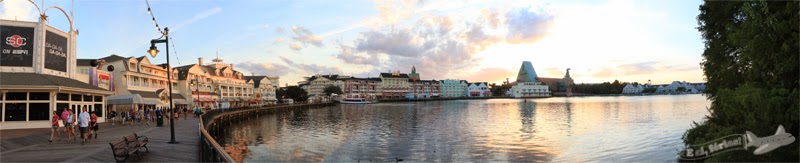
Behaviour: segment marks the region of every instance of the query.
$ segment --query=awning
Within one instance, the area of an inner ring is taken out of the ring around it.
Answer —
[[[143,104],[148,105],[163,105],[163,102],[159,101],[161,100],[153,99],[144,99],[143,102]]]
[[[184,105],[189,105],[192,104],[188,101],[184,99],[173,99],[173,103],[175,104]]]
[[[125,94],[123,95],[115,95],[106,97],[106,104],[110,105],[121,104],[141,104],[144,102],[143,101],[142,97],[138,94]]]

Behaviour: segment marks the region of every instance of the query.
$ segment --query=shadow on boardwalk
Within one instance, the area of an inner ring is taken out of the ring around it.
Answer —
[[[0,162],[115,162],[110,147],[109,142],[123,137],[134,132],[149,137],[148,152],[144,149],[140,150],[141,160],[134,156],[127,160],[133,162],[200,162],[199,149],[199,143],[198,118],[190,117],[184,121],[182,116],[175,126],[175,136],[179,144],[168,144],[170,137],[170,127],[166,124],[162,127],[155,127],[153,122],[149,127],[145,124],[127,125],[104,123],[100,124],[100,130],[98,134],[98,139],[93,139],[85,145],[81,145],[80,141],[67,143],[65,134],[60,142],[55,139],[52,143],[48,142],[50,134],[49,129],[33,129],[5,130],[0,133]],[[75,133],[79,135],[77,128]]]

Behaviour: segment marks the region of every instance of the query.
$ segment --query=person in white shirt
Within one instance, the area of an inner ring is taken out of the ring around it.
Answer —
[[[87,111],[88,111],[86,106],[85,105],[82,109],[83,112],[80,113],[78,118],[79,122],[80,132],[83,139],[82,144],[85,144],[87,139],[87,133],[90,120],[90,116]]]

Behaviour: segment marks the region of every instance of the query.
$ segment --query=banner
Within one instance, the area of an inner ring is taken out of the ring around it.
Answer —
[[[0,45],[0,66],[33,67],[34,27],[0,26],[0,38],[2,42]]]
[[[67,38],[52,32],[47,31],[45,41],[45,68],[65,72],[67,71],[67,63],[66,65],[67,60],[68,42]]]

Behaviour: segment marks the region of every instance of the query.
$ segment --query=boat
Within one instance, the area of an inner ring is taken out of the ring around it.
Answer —
[[[366,104],[377,103],[374,101],[370,101],[364,98],[343,98],[339,100],[340,103],[347,104]]]

